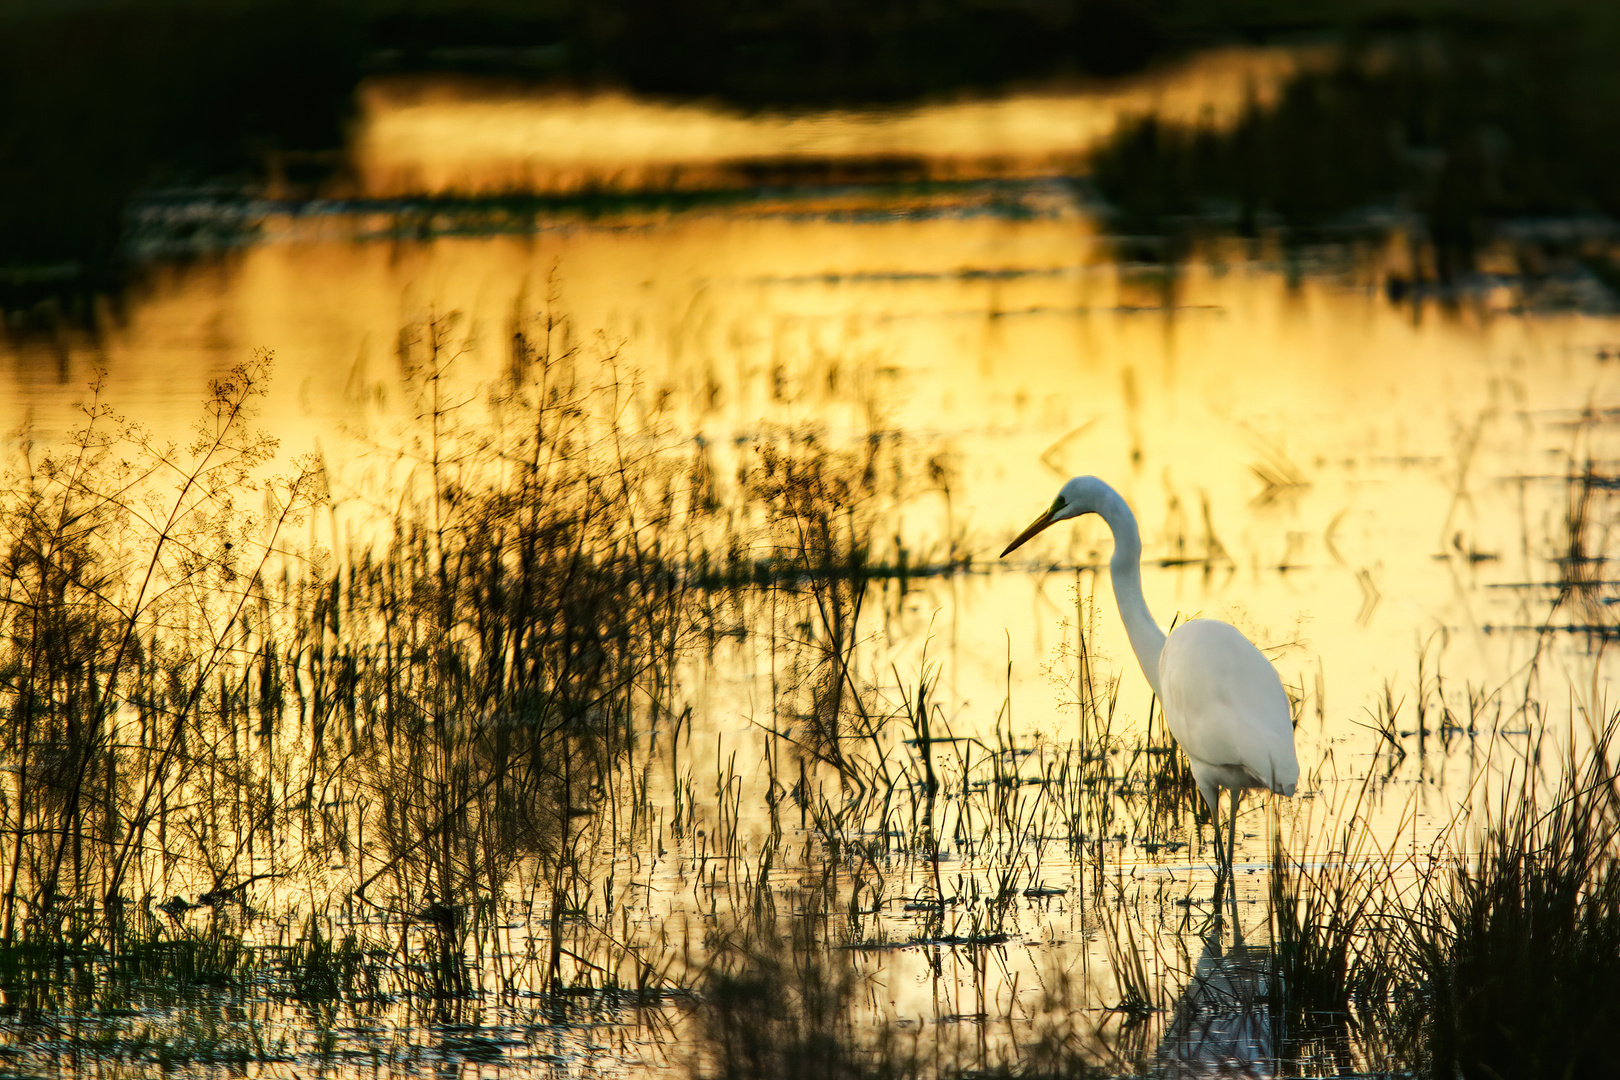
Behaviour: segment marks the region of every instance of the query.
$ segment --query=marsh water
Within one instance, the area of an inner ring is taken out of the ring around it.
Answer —
[[[1271,1054],[1261,1018],[1276,852],[1314,866],[1353,820],[1358,854],[1414,878],[1478,840],[1459,820],[1531,758],[1586,739],[1584,718],[1606,713],[1613,592],[1602,569],[1601,504],[1613,448],[1620,337],[1613,296],[1589,278],[1530,280],[1486,269],[1445,289],[1394,289],[1423,257],[1397,220],[1313,247],[1226,237],[1168,263],[1107,232],[1084,178],[1085,152],[1124,115],[1157,109],[1213,122],[1310,54],[1219,55],[1125,86],[877,113],[750,117],[625,99],[481,95],[454,83],[373,86],[355,142],[352,187],[321,203],[159,192],[133,212],[142,283],[98,332],[7,340],[3,422],[38,447],[62,442],[97,370],[102,400],[163,438],[184,438],[213,379],[262,349],[275,358],[259,422],[278,438],[277,462],[317,454],[328,502],[299,521],[286,546],[339,559],[377,543],[428,467],[416,424],[438,415],[466,433],[519,354],[565,367],[618,439],[627,475],[666,456],[703,467],[712,514],[685,539],[688,566],[751,566],[713,590],[726,613],[683,652],[612,773],[579,795],[568,904],[512,875],[506,895],[354,897],[371,878],[359,795],[332,797],[352,835],[313,858],[261,846],[235,868],[245,904],[152,917],[178,935],[229,917],[254,944],[274,944],[315,918],[409,952],[439,939],[424,904],[479,911],[455,943],[469,981],[416,1009],[409,979],[310,1021],[297,1005],[269,1000],[13,1022],[6,1054],[34,1072],[135,1069],[161,1043],[179,1068],[288,1075],[685,1073],[702,1057],[693,1003],[726,941],[811,919],[853,974],[853,1011],[936,1061],[1004,1062],[1043,1017],[1071,1016],[1103,1070],[1188,1075]],[[1187,788],[1153,794],[1173,759],[1112,604],[1106,528],[1095,518],[1056,527],[1004,561],[996,556],[1070,476],[1091,473],[1119,488],[1142,525],[1146,598],[1161,625],[1202,615],[1230,620],[1270,655],[1294,701],[1302,778],[1295,799],[1244,800],[1233,914],[1213,925],[1214,847]],[[175,857],[145,878],[147,904],[220,886],[217,865]],[[860,572],[792,568],[819,526],[861,550]],[[787,461],[819,473],[773,498],[820,507],[775,518],[756,496]],[[77,1025],[101,1026],[105,1062],[64,1048]],[[1351,1044],[1300,1070],[1373,1067]],[[231,1052],[174,1050],[202,1022]]]

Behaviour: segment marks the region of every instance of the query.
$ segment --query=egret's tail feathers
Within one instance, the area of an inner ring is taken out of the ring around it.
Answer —
[[[1291,751],[1285,760],[1279,761],[1273,757],[1271,775],[1267,787],[1274,792],[1289,797],[1294,795],[1299,775],[1299,769],[1296,756]]]
[[[1241,779],[1240,786],[1264,789],[1286,796],[1292,796],[1295,792],[1298,776],[1298,765],[1287,761],[1282,769],[1273,767],[1269,775],[1262,775],[1254,770],[1243,766],[1232,767]],[[1292,765],[1292,769],[1285,771],[1287,765]],[[1223,781],[1221,786],[1231,786]]]

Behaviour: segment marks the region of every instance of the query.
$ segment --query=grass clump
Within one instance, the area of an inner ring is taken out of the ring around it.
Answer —
[[[1620,794],[1609,750],[1620,721],[1613,721],[1582,760],[1567,759],[1549,808],[1528,779],[1487,827],[1480,856],[1460,865],[1421,903],[1406,927],[1407,959],[1418,990],[1407,1002],[1414,1063],[1432,1077],[1553,1077],[1600,1075],[1612,1067],[1611,1033],[1620,1022],[1620,864],[1616,860],[1616,840],[1620,835]]]
[[[1387,1025],[1389,985],[1396,972],[1378,938],[1385,925],[1381,920],[1392,862],[1356,849],[1354,823],[1342,838],[1342,844],[1313,869],[1289,857],[1279,836],[1274,842],[1270,885],[1271,973],[1265,995],[1278,1058],[1300,1062],[1321,1058],[1341,1068],[1348,1066],[1350,1046],[1357,1043],[1368,1056],[1388,1057],[1379,1030]]]
[[[1272,975],[1267,1001],[1279,1061],[1325,1061],[1335,1067],[1446,1078],[1595,1076],[1607,1070],[1610,1051],[1606,1034],[1620,1019],[1620,790],[1611,751],[1620,722],[1618,713],[1582,749],[1571,732],[1567,754],[1549,770],[1532,763],[1484,813],[1477,854],[1440,854],[1473,818],[1464,813],[1436,843],[1434,856],[1398,858],[1370,847],[1370,830],[1355,812],[1338,843],[1309,859],[1291,859],[1277,842],[1271,886]]]

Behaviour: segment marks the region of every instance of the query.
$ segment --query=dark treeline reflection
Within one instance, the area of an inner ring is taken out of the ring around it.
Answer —
[[[1425,282],[1454,285],[1460,276],[1480,268],[1535,277],[1583,269],[1614,288],[1620,277],[1612,246],[1620,204],[1620,144],[1605,135],[1620,101],[1607,44],[1613,20],[1595,16],[1597,27],[1569,18],[1542,18],[1521,26],[1470,25],[1447,33],[1409,32],[1352,42],[1331,65],[1299,74],[1274,104],[1253,105],[1231,130],[1176,127],[1145,118],[1127,127],[1096,160],[1096,180],[1114,215],[1114,228],[1130,237],[1164,237],[1182,255],[1195,238],[1231,232],[1244,236],[1278,235],[1290,246],[1384,238],[1392,226],[1407,235],[1411,264],[1391,282],[1392,299]]]
[[[844,3],[733,4],[699,0],[559,0],[541,5],[499,0],[342,0],[338,2],[243,0],[201,6],[169,0],[0,5],[0,307],[20,313],[41,302],[84,321],[95,294],[117,293],[126,269],[120,249],[123,210],[136,193],[157,188],[262,189],[270,180],[284,196],[305,197],[343,179],[342,142],[360,78],[383,72],[448,72],[559,86],[619,88],[726,100],[751,107],[889,102],[1071,72],[1115,73],[1139,69],[1165,41],[1149,0],[1022,0]]]
[[[19,324],[93,323],[100,298],[119,297],[133,265],[123,214],[139,194],[165,190],[266,193],[295,200],[344,190],[343,134],[360,80],[375,73],[455,73],[532,86],[620,89],[766,109],[877,105],[1137,72],[1159,60],[1234,41],[1324,45],[1346,52],[1346,63],[1302,75],[1276,108],[1257,109],[1232,133],[1180,132],[1146,122],[1125,131],[1099,161],[1095,175],[1126,233],[1180,240],[1212,227],[1252,234],[1280,225],[1305,239],[1394,212],[1414,214],[1436,259],[1410,276],[1446,280],[1472,267],[1500,221],[1528,216],[1617,212],[1617,151],[1607,129],[1620,97],[1611,59],[1620,43],[1620,21],[1606,4],[1420,4],[1410,10],[1365,0],[1314,5],[1106,0],[740,5],[697,0],[622,0],[524,5],[498,0],[270,4],[247,0],[205,7],[150,0],[64,5],[15,4],[0,15],[0,306]],[[1541,236],[1525,258],[1565,257],[1569,243]],[[1613,266],[1599,259],[1593,269],[1613,279]],[[1572,255],[1587,259],[1585,235]]]

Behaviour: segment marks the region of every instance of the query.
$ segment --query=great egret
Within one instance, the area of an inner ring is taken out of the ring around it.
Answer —
[[[1198,789],[1214,820],[1217,859],[1220,863],[1218,788],[1230,790],[1229,825],[1224,867],[1230,873],[1235,855],[1235,826],[1241,791],[1258,787],[1292,797],[1299,775],[1289,703],[1277,673],[1265,656],[1233,626],[1215,619],[1195,619],[1177,626],[1167,638],[1151,616],[1142,593],[1140,570],[1141,542],[1136,520],[1124,499],[1101,479],[1087,475],[1068,480],[1051,506],[1003,550],[1004,557],[1052,524],[1089,513],[1099,514],[1112,531],[1115,548],[1109,565],[1116,601],[1133,649],[1148,682],[1158,696],[1168,728],[1188,758]]]

